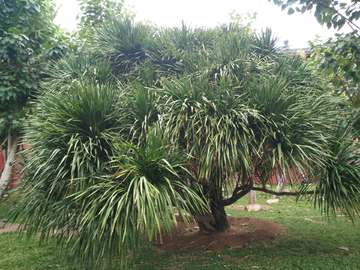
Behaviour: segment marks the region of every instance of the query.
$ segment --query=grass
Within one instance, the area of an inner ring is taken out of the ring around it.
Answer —
[[[135,269],[252,269],[359,269],[360,255],[360,219],[353,223],[343,216],[338,216],[336,220],[329,221],[323,217],[319,211],[313,207],[313,203],[302,201],[296,202],[294,198],[282,196],[279,204],[273,205],[273,211],[247,212],[234,211],[227,207],[227,213],[232,216],[246,216],[267,219],[283,225],[288,228],[288,232],[275,239],[263,241],[253,241],[248,245],[239,249],[226,248],[222,253],[190,251],[179,252],[179,251],[157,254],[148,244],[144,244],[141,254],[135,261],[135,265],[128,268]],[[65,254],[61,254],[56,245],[55,241],[51,239],[45,245],[39,246],[38,238],[33,238],[28,241],[24,238],[19,238],[17,233],[8,233],[0,235],[0,269],[82,269],[71,264],[71,258]],[[10,198],[0,204],[0,219],[11,205],[15,196],[11,194]],[[265,204],[266,199],[272,198],[272,195],[257,193],[257,201],[261,204]],[[235,204],[242,205],[248,204],[248,197],[244,197]],[[349,251],[340,250],[339,247],[348,247]]]
[[[5,215],[10,209],[16,200],[18,196],[15,192],[10,192],[10,193],[5,195],[0,203],[0,222]]]

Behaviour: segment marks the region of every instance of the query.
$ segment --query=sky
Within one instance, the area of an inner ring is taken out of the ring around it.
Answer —
[[[230,21],[230,12],[241,14],[258,12],[257,17],[253,22],[252,26],[258,31],[264,30],[269,26],[280,39],[278,46],[282,46],[284,41],[288,39],[290,48],[304,48],[308,47],[308,40],[314,40],[318,34],[323,39],[334,35],[335,30],[328,30],[325,26],[321,26],[313,15],[309,13],[288,15],[286,11],[281,11],[281,8],[266,0],[161,0],[125,0],[125,7],[136,13],[135,21],[149,20],[160,26],[176,26],[180,27],[182,20],[193,27],[213,27]],[[77,0],[55,0],[56,4],[61,5],[54,22],[71,31],[76,28],[76,16],[80,11]]]

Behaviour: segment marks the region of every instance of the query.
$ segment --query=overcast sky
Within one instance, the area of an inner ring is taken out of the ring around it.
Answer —
[[[264,29],[269,26],[281,39],[279,45],[283,45],[283,40],[289,40],[289,44],[291,48],[301,48],[308,47],[307,42],[314,39],[318,35],[325,37],[333,36],[335,32],[319,25],[315,17],[311,13],[287,15],[287,13],[267,0],[158,0],[125,0],[125,6],[130,7],[136,14],[136,21],[149,20],[155,23],[159,26],[181,26],[181,20],[194,27],[199,26],[213,27],[221,23],[227,23],[230,19],[230,14],[233,10],[237,13],[258,12],[257,18],[253,23],[253,27],[258,30]],[[57,3],[62,5],[54,22],[69,30],[74,30],[76,27],[76,16],[80,11],[77,0],[56,0]]]

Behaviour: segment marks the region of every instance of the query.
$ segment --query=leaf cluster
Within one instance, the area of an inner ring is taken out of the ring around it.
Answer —
[[[326,25],[328,29],[332,28],[340,30],[347,23],[354,31],[357,27],[355,22],[360,18],[360,11],[358,11],[357,6],[358,1],[351,1],[351,3],[343,2],[332,0],[289,0],[285,1],[275,0],[268,0],[269,2],[273,2],[276,6],[281,6],[282,11],[287,9],[287,13],[291,15],[295,13],[295,11],[301,13],[309,12],[315,10],[314,15],[319,23],[322,25]]]
[[[339,106],[347,120],[358,132],[359,126],[359,74],[359,59],[360,55],[359,48],[359,37],[358,33],[359,27],[357,22],[360,17],[360,12],[358,9],[358,1],[344,2],[331,0],[323,1],[309,1],[305,0],[297,1],[277,1],[273,0],[274,4],[281,6],[282,10],[288,9],[288,14],[292,15],[295,11],[303,13],[316,9],[314,15],[320,24],[340,31],[345,24],[351,28],[352,32],[345,34],[336,34],[336,38],[330,38],[325,42],[311,42],[313,56],[311,60],[319,72],[325,75],[330,89],[335,95],[341,98],[338,102]],[[291,7],[295,5],[295,10]]]

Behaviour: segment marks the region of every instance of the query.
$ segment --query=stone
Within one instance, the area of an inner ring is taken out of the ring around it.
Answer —
[[[255,211],[260,211],[261,209],[261,205],[259,204],[252,204],[245,206],[245,207],[248,212]]]
[[[231,207],[232,210],[243,211],[245,211],[245,206],[243,205],[235,205]]]
[[[279,203],[279,199],[270,199],[265,202],[268,204],[272,204]]]

